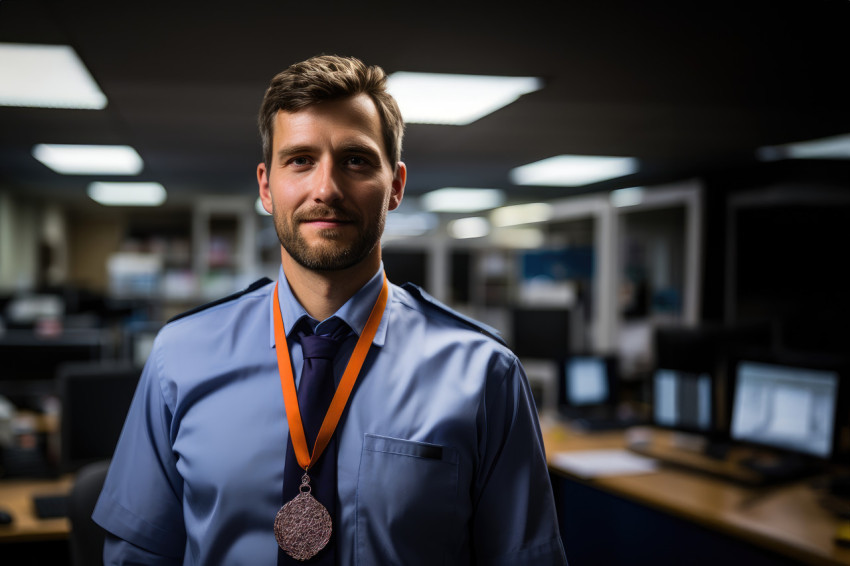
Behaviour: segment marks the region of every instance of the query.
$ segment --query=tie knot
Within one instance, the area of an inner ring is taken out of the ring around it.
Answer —
[[[316,335],[309,331],[301,333],[301,343],[304,360],[317,358],[331,360],[334,358],[344,339],[348,334],[348,326],[342,322],[330,329],[329,334]]]

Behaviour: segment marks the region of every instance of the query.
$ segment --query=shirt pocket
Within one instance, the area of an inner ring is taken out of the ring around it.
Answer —
[[[374,435],[366,433],[362,450],[356,499],[356,534],[357,564],[361,566],[397,564],[407,566],[444,564],[453,549],[457,549],[457,540],[464,530],[458,523],[458,455],[455,449],[439,445]]]

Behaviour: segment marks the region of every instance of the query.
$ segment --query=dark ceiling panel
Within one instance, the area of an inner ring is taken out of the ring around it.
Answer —
[[[514,201],[690,177],[752,162],[758,146],[850,132],[850,86],[846,82],[850,2],[843,0],[753,1],[697,3],[608,0],[593,2],[523,2],[501,8],[469,2],[328,2],[319,4],[280,2],[152,2],[132,4],[92,0],[1,0],[0,5],[0,42],[69,43],[76,49],[109,98],[111,104],[102,112],[0,108],[0,187],[29,195],[82,198],[88,178],[56,175],[29,156],[33,143],[127,143],[137,148],[147,164],[140,180],[157,180],[185,200],[198,193],[253,193],[260,148],[255,122],[258,105],[271,76],[292,62],[321,52],[356,55],[391,72],[400,70],[541,76],[546,87],[467,127],[408,125],[404,158],[410,167],[408,196],[444,186],[481,186],[506,188]],[[619,181],[573,189],[512,186],[508,173],[512,167],[562,153],[636,156],[642,161],[641,173]]]

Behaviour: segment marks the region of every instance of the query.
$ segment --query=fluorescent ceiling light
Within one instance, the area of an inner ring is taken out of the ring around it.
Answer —
[[[488,235],[490,231],[490,227],[489,223],[485,218],[479,217],[471,217],[452,221],[447,226],[450,236],[456,239],[466,239],[483,237]]]
[[[523,95],[540,89],[543,85],[542,80],[535,77],[516,77],[406,72],[398,72],[389,76],[387,87],[398,103],[405,121],[411,123],[466,125],[511,103]]]
[[[507,248],[524,249],[529,249],[540,248],[545,242],[545,236],[542,230],[535,228],[525,228],[509,227],[496,230],[493,234],[492,239],[496,244]]]
[[[56,172],[63,174],[110,174],[135,175],[141,172],[143,167],[143,162],[140,156],[132,147],[124,145],[75,145],[53,144],[39,144],[33,147],[32,153],[35,158]]]
[[[499,208],[493,211],[490,216],[493,225],[503,227],[540,222],[544,222],[551,219],[553,215],[553,207],[547,203],[528,203],[519,205],[509,206]]]
[[[0,43],[0,90],[0,105],[11,106],[62,108],[97,109],[105,108],[107,104],[106,98],[83,63],[72,48],[66,45],[48,45],[5,43]]]
[[[166,192],[162,184],[150,182],[125,183],[115,182],[92,182],[88,188],[88,195],[98,203],[109,206],[160,206],[166,199]]]
[[[503,191],[496,189],[447,187],[427,193],[421,197],[421,204],[424,209],[431,212],[475,212],[497,207],[504,203],[505,196]]]
[[[850,159],[850,134],[829,137],[776,146],[763,147],[758,150],[759,158],[766,161],[788,158],[801,159]]]
[[[387,215],[385,224],[384,237],[409,237],[422,235],[430,231],[438,225],[438,219],[434,214],[426,212],[403,213],[397,211]]]
[[[610,200],[613,206],[620,207],[634,206],[639,204],[643,201],[644,191],[643,187],[631,187],[614,190],[610,194]]]
[[[515,168],[511,172],[511,177],[514,183],[521,185],[560,186],[581,186],[609,179],[621,177],[636,172],[639,164],[635,158],[627,157],[560,155]]]

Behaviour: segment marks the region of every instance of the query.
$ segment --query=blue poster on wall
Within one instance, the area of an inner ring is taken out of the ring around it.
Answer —
[[[546,250],[537,250],[525,252],[521,256],[521,276],[523,280],[530,280],[549,279],[553,281],[561,281],[581,279],[591,279],[594,271],[594,260],[592,247],[588,246]]]

